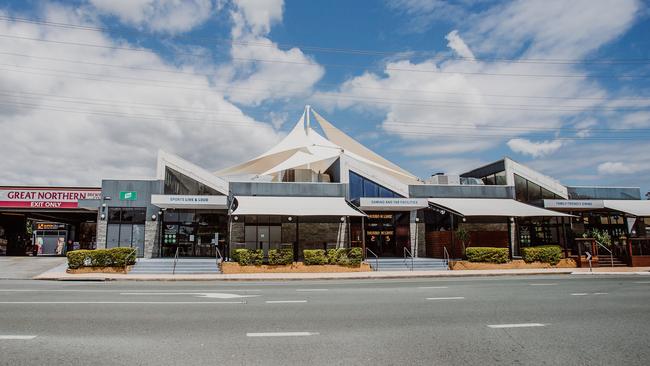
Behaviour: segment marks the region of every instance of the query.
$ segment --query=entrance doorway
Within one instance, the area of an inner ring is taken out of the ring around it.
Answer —
[[[403,254],[403,248],[410,248],[409,212],[374,212],[368,214],[365,231],[366,231],[366,247],[379,256],[384,257],[401,257]]]
[[[178,249],[179,257],[216,257],[216,245],[222,253],[225,253],[227,226],[227,216],[225,211],[199,210],[166,210],[163,215],[161,246],[161,257],[174,257]]]

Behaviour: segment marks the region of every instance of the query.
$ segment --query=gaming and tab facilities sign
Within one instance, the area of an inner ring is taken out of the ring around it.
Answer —
[[[0,187],[0,208],[29,208],[52,209],[71,209],[78,208],[78,201],[88,199],[101,199],[101,189],[95,188],[43,188],[21,187]]]

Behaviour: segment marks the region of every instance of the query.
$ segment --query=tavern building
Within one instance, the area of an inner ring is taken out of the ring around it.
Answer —
[[[626,237],[647,238],[650,221],[650,201],[642,200],[639,187],[571,187],[507,158],[457,176],[437,175],[423,180],[366,148],[307,106],[301,118],[285,138],[265,153],[238,165],[214,173],[170,153],[159,151],[155,177],[148,180],[102,180],[100,194],[92,199],[78,199],[77,209],[94,213],[96,228],[93,246],[97,248],[137,247],[139,256],[149,258],[178,256],[191,257],[214,257],[217,249],[226,256],[236,248],[262,249],[287,248],[293,250],[295,259],[300,260],[304,249],[325,249],[347,247],[362,247],[368,256],[387,257],[461,257],[463,245],[508,247],[512,257],[519,257],[522,247],[550,244],[560,245],[568,256],[575,252],[575,238],[591,228],[605,229],[615,238]],[[461,228],[469,234],[468,242],[459,243],[455,234]],[[649,243],[639,240],[640,251]]]

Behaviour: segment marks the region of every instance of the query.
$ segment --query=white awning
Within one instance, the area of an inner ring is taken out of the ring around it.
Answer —
[[[650,200],[604,200],[603,203],[606,208],[630,214],[635,216],[642,217],[650,217]]]
[[[160,208],[181,209],[227,209],[227,196],[215,195],[159,195],[153,194],[151,197],[151,204]]]
[[[449,210],[464,216],[492,216],[515,217],[573,217],[570,215],[540,208],[519,202],[513,199],[492,199],[470,198],[433,198],[428,201],[435,206]]]
[[[238,204],[236,209],[233,214],[238,215],[272,215],[295,216],[364,216],[366,215],[352,208],[343,197],[290,197],[268,196],[237,196],[236,199]]]

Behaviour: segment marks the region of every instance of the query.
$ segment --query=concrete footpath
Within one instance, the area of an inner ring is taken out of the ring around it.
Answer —
[[[565,268],[531,269],[476,270],[438,271],[391,271],[369,272],[319,273],[273,273],[227,274],[130,274],[100,273],[72,274],[66,273],[67,264],[62,264],[32,278],[38,280],[84,281],[109,281],[116,280],[139,281],[249,281],[306,280],[349,279],[376,279],[409,278],[454,277],[532,275],[556,275],[560,274],[573,275],[650,275],[650,267],[594,268],[592,273],[588,268]]]

